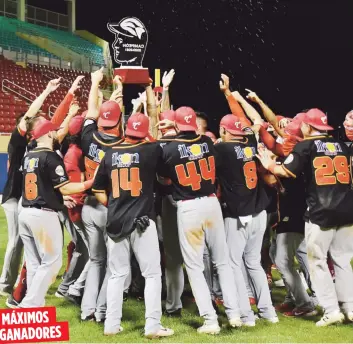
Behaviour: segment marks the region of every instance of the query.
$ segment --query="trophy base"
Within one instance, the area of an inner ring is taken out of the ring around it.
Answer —
[[[150,82],[150,80],[148,68],[138,67],[122,67],[118,68],[114,68],[114,76],[118,75],[122,78],[122,82],[125,84],[143,84],[148,85]]]

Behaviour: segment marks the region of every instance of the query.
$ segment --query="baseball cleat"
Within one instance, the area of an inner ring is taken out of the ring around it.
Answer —
[[[262,317],[258,315],[255,315],[255,319],[262,319],[267,321],[268,322],[275,324],[279,322],[279,318],[276,316],[268,318]]]
[[[351,322],[353,322],[353,311],[351,312],[345,313],[346,319]]]
[[[90,322],[95,321],[95,316],[93,312],[92,314],[91,314],[87,316],[82,317],[81,315],[81,321],[85,321]]]
[[[177,309],[177,310],[170,312],[166,310],[164,314],[165,316],[170,317],[180,318],[182,315],[182,311],[181,309]]]
[[[149,333],[145,333],[145,337],[149,339],[155,339],[164,337],[168,337],[174,335],[174,330],[167,328],[162,327],[161,329],[156,332]]]
[[[342,323],[345,317],[344,316],[341,312],[337,311],[337,312],[326,314],[317,322],[316,321],[316,326],[319,327],[323,327],[328,326],[334,324]]]
[[[66,294],[63,293],[59,291],[58,290],[55,294],[55,297],[60,298],[65,298]]]
[[[68,293],[68,294],[65,295],[65,299],[71,303],[77,306],[80,306],[81,305],[82,297],[80,296],[73,295]]]
[[[12,295],[11,295],[7,298],[6,303],[6,305],[8,308],[15,309],[19,308],[19,303],[14,299]]]
[[[277,311],[282,313],[294,311],[292,310],[295,309],[295,305],[293,303],[289,303],[285,302],[281,304],[276,306],[275,308],[276,310]]]
[[[197,332],[201,334],[208,334],[215,335],[220,333],[220,327],[217,322],[216,324],[210,325],[205,324],[197,329]]]
[[[242,326],[243,324],[243,323],[240,318],[241,317],[239,317],[235,318],[229,319],[229,323],[231,327],[236,328],[237,326],[237,328]]]
[[[243,323],[242,321],[242,326],[245,327],[255,327],[256,324],[255,321],[244,321]]]
[[[315,308],[309,308],[301,307],[303,308],[297,307],[299,308],[294,308],[293,310],[288,312],[284,312],[283,315],[289,317],[298,317],[311,316],[315,316],[319,313],[318,312]]]
[[[106,318],[97,318],[95,319],[96,323],[100,323],[103,324],[105,322]]]
[[[112,332],[108,331],[104,331],[104,335],[107,336],[112,336],[117,334],[123,332],[123,327],[120,326],[119,330],[117,331]]]

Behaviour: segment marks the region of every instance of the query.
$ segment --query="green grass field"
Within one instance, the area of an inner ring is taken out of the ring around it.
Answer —
[[[186,303],[182,318],[176,320],[163,317],[163,325],[174,329],[175,333],[173,337],[159,340],[163,342],[178,343],[190,343],[199,342],[212,343],[216,342],[239,343],[291,343],[295,342],[306,343],[348,343],[353,342],[353,324],[345,324],[317,329],[314,321],[321,317],[316,317],[308,319],[290,319],[279,315],[280,320],[279,324],[269,324],[263,320],[259,320],[255,328],[228,329],[224,311],[220,317],[223,329],[218,336],[198,335],[195,328],[202,325],[202,320],[198,315],[196,305],[191,303]],[[53,296],[60,281],[58,277],[56,282],[51,288],[47,297],[47,305],[57,307],[57,321],[69,321],[70,333],[70,343],[124,343],[151,342],[143,337],[144,317],[144,303],[130,299],[124,303],[123,318],[122,325],[125,331],[116,336],[110,337],[103,336],[103,326],[95,323],[82,323],[79,317],[80,313],[79,309],[67,302]],[[3,257],[7,240],[7,228],[4,214],[1,208],[0,213],[0,265],[2,269]],[[283,288],[274,289],[274,298],[276,303],[283,300],[285,292]],[[5,308],[5,298],[0,298],[0,307]]]

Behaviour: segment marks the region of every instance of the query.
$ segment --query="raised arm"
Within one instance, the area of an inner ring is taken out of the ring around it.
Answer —
[[[259,151],[259,153],[257,156],[261,163],[264,168],[276,176],[281,177],[288,178],[292,178],[292,177],[288,172],[287,170],[283,168],[283,165],[277,165],[275,160],[272,158],[274,157],[272,153],[266,149]]]
[[[73,117],[75,117],[79,110],[80,109],[78,104],[77,102],[73,102],[70,107],[69,112],[67,116],[61,125],[60,129],[57,134],[58,136],[59,143],[61,143],[64,139],[67,134],[68,134],[69,128],[69,124]]]
[[[247,96],[248,99],[256,103],[260,106],[267,121],[271,124],[278,134],[279,136],[284,137],[285,134],[282,128],[278,125],[276,116],[272,110],[268,107],[268,105],[263,102],[256,93],[248,89],[246,89],[249,93]]]
[[[38,112],[42,106],[46,98],[60,86],[60,78],[56,79],[54,79],[49,82],[46,88],[34,101],[30,106],[29,108],[21,120],[18,126],[21,132],[26,132],[26,121],[31,118],[32,118],[37,115]]]
[[[86,119],[94,119],[94,120],[98,119],[99,115],[99,85],[103,78],[103,66],[102,68],[92,73],[91,74],[91,83],[92,81],[88,102],[88,110],[86,115]]]
[[[122,78],[118,75],[116,75],[113,81],[113,83],[115,83],[117,87],[112,94],[110,98],[110,100],[114,101],[119,104],[120,109],[123,109],[123,87]]]
[[[158,121],[158,115],[155,97],[154,94],[151,84],[147,86],[146,87],[147,108],[147,113],[150,119],[150,134],[155,138],[157,138],[158,134],[158,130],[156,126]]]
[[[57,125],[60,126],[63,122],[65,118],[69,111],[70,106],[74,97],[75,92],[81,87],[79,85],[80,81],[85,77],[83,76],[78,76],[73,83],[67,94],[64,99],[57,108],[51,120],[52,123]]]
[[[165,72],[162,78],[163,91],[161,105],[161,112],[163,112],[167,110],[170,110],[171,105],[170,104],[169,87],[174,77],[175,73],[174,69],[173,69],[168,72],[169,73]]]

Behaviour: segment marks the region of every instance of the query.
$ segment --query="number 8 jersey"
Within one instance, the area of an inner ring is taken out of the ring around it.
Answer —
[[[330,136],[315,136],[304,140],[296,145],[293,151],[284,162],[283,167],[293,178],[303,173],[306,180],[306,198],[308,209],[308,215],[311,222],[325,228],[353,224],[353,192],[351,182],[351,177],[349,148],[342,142],[334,139]]]
[[[256,215],[267,208],[269,201],[263,186],[262,181],[258,179],[256,159],[257,149],[257,141],[253,132],[244,136],[242,140],[232,140],[216,144],[215,147],[217,154],[217,178],[221,187],[221,202],[225,217],[229,217],[236,218],[240,216]]]
[[[173,184],[172,196],[175,201],[196,199],[194,198],[209,196],[215,192],[215,153],[214,146],[210,138],[204,135],[200,136],[192,132],[185,132],[176,136],[176,138],[168,140],[164,139],[161,145],[163,148],[163,157],[164,167],[159,172],[160,176],[170,178]]]

